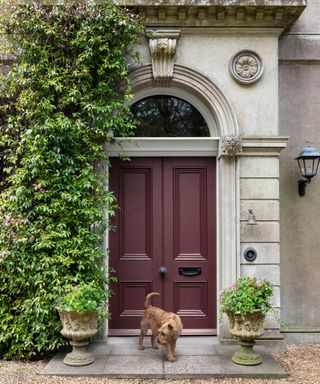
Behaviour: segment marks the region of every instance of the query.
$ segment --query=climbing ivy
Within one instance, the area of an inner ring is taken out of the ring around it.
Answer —
[[[106,214],[113,215],[115,208],[114,196],[106,188],[105,165],[107,160],[103,144],[112,141],[114,136],[130,136],[134,127],[126,101],[132,96],[128,80],[128,59],[136,59],[136,54],[131,50],[143,28],[135,16],[107,1],[59,1],[60,5],[43,5],[41,1],[31,1],[21,5],[12,0],[1,0],[1,32],[5,37],[1,56],[13,62],[0,76],[0,162],[2,166],[0,206],[0,355],[5,358],[30,358],[53,352],[67,343],[60,333],[61,326],[54,306],[66,287],[83,283],[96,283],[103,287],[108,283],[104,267],[106,255],[102,246],[103,233],[107,227]]]

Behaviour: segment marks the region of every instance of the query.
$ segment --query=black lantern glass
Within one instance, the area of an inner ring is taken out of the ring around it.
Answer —
[[[306,184],[311,182],[311,180],[317,173],[319,167],[320,157],[320,152],[313,147],[309,146],[305,147],[301,153],[296,158],[300,171],[301,175],[305,178],[305,180],[298,180],[299,192],[300,197],[305,195],[305,190]]]

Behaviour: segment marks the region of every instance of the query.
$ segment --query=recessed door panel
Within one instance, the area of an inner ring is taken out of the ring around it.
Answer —
[[[189,281],[176,281],[174,285],[174,312],[178,313],[181,317],[208,317],[208,299],[207,290],[208,286],[207,281],[187,282]]]
[[[134,281],[119,281],[119,293],[118,297],[119,301],[119,311],[121,317],[134,317],[141,316],[144,309],[142,303],[144,303],[146,295],[151,291],[152,284],[151,281]]]
[[[206,192],[205,188],[206,176],[206,169],[188,168],[172,168],[174,178],[173,191],[174,197],[173,201],[174,253],[174,258],[178,260],[206,259],[207,255],[205,253],[207,248],[206,245]]]
[[[121,193],[118,202],[120,209],[119,213],[121,217],[120,220],[121,225],[120,232],[120,258],[124,260],[145,260],[151,258],[151,245],[152,199],[151,168],[121,168],[120,175],[120,187]]]

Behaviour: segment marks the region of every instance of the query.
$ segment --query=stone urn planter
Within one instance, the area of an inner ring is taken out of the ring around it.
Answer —
[[[260,354],[259,354],[252,349],[255,343],[254,340],[262,336],[264,332],[263,326],[265,317],[265,313],[260,310],[255,310],[251,313],[238,313],[226,311],[230,324],[230,333],[239,340],[240,350],[235,353],[232,358],[232,361],[237,364],[249,366],[261,364],[263,360]]]
[[[93,311],[85,311],[80,314],[75,311],[69,311],[58,309],[61,322],[63,327],[60,334],[72,340],[70,342],[73,348],[72,352],[67,354],[63,361],[66,365],[75,366],[82,366],[91,364],[95,360],[91,353],[86,350],[86,345],[88,345],[88,339],[95,335],[97,332],[97,313]]]

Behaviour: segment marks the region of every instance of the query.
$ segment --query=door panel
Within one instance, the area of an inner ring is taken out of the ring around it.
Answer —
[[[120,213],[120,254],[121,260],[151,260],[151,234],[152,212],[152,199],[153,201],[152,191],[151,168],[120,168],[120,194],[119,199]]]
[[[112,222],[116,229],[110,232],[109,238],[110,242],[110,266],[115,269],[118,282],[112,286],[114,294],[110,301],[111,319],[109,325],[111,329],[132,329],[139,328],[139,319],[143,313],[146,294],[153,290],[161,292],[162,283],[158,276],[157,270],[159,262],[162,256],[162,240],[159,234],[162,230],[161,213],[162,209],[161,200],[161,170],[162,164],[161,159],[157,158],[150,159],[138,158],[131,161],[122,161],[118,159],[113,159],[111,165],[110,188],[116,195],[119,208],[115,217]]]
[[[164,230],[164,249],[165,265],[169,272],[164,278],[164,295],[167,306],[182,316],[184,328],[189,329],[208,329],[216,327],[216,283],[215,258],[215,158],[178,158],[172,159],[168,158],[164,163],[164,173],[165,187],[163,192],[164,198],[165,225]]]
[[[156,298],[154,304],[167,310],[176,312],[181,316],[185,329],[213,331],[216,327],[216,314],[215,227],[215,158],[135,158],[129,162],[123,162],[117,159],[112,160],[110,187],[118,198],[119,209],[114,221],[117,230],[110,233],[110,265],[115,268],[118,281],[114,288],[115,294],[111,300],[111,330],[138,329],[144,306],[145,295],[152,291],[158,291],[162,298]],[[158,271],[163,264],[167,269],[167,273],[162,277]]]
[[[206,196],[205,185],[206,173],[204,169],[191,168],[187,166],[185,167],[177,167],[169,162],[165,167],[166,182],[165,197],[166,206],[172,208],[173,217],[174,239],[173,237],[174,259],[187,260],[203,259],[207,258],[206,251],[206,214],[205,210]],[[171,174],[173,177],[173,186],[171,183]],[[167,238],[171,237],[169,232]]]

